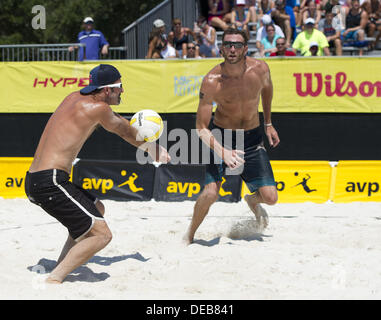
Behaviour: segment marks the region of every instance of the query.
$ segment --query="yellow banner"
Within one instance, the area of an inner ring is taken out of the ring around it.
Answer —
[[[374,57],[360,58],[304,58],[291,59],[266,59],[271,71],[274,88],[272,112],[381,112],[381,58]],[[102,62],[114,65],[121,72],[123,85],[125,89],[120,106],[113,107],[117,113],[134,113],[142,109],[151,108],[160,113],[172,112],[174,113],[197,112],[199,90],[203,78],[207,72],[223,61],[219,59],[201,59],[188,61],[180,60],[130,60]],[[54,111],[66,95],[87,85],[89,71],[100,63],[88,62],[5,62],[0,65],[0,88],[1,92],[0,112],[16,113],[21,112],[35,112],[50,113]]]
[[[342,202],[365,201],[370,201],[381,202],[381,161],[339,161],[336,167],[332,167],[328,161],[271,161],[277,186],[278,194],[280,203],[287,203],[308,202],[323,203],[329,200],[338,203]],[[0,197],[7,198],[14,198],[25,197],[24,186],[25,175],[30,166],[33,158],[5,158],[0,158]],[[250,192],[247,187],[243,182],[242,193],[242,197]],[[221,197],[225,195],[226,190],[222,189],[220,192]],[[72,179],[72,172],[70,179]]]
[[[312,202],[319,203],[323,203],[329,200],[331,184],[332,169],[328,161],[271,161],[278,192],[278,202],[283,203]],[[243,183],[242,198],[246,194],[250,193],[245,183]]]
[[[336,202],[371,201],[381,201],[381,161],[339,161],[337,168],[336,180],[333,201]]]
[[[26,197],[24,189],[25,176],[34,158],[0,158],[0,197],[7,198],[11,198]]]

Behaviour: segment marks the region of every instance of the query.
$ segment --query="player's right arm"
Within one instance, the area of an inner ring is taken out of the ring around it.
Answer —
[[[196,126],[197,132],[200,138],[210,149],[214,150],[219,157],[224,160],[228,167],[233,169],[245,162],[238,154],[243,154],[243,151],[225,149],[215,138],[212,133],[209,129],[209,124],[212,116],[213,106],[213,97],[215,93],[217,82],[216,78],[208,75],[204,79],[201,86],[199,96],[199,104],[197,112],[196,122]]]

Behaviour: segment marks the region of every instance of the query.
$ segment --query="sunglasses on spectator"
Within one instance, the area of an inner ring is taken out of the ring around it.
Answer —
[[[237,49],[239,49],[243,48],[245,44],[242,42],[238,42],[224,41],[222,44],[224,48],[232,48],[233,46]]]
[[[114,88],[122,88],[122,83],[117,83],[113,84],[100,86],[97,88],[99,89],[107,87]]]
[[[194,51],[195,47],[196,46],[188,46],[187,49],[193,49]]]

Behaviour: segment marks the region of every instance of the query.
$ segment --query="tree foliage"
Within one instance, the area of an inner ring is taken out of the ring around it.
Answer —
[[[39,1],[31,0],[0,0],[0,44],[52,43],[71,43],[76,42],[77,36],[82,28],[82,22],[85,17],[89,16],[93,18],[95,22],[95,29],[102,31],[111,46],[119,46],[123,44],[122,34],[121,33],[123,29],[163,1],[164,0],[111,0],[107,1],[101,0],[43,0]],[[46,17],[46,29],[33,29],[31,22],[36,14],[32,14],[32,9],[37,3],[45,7]]]

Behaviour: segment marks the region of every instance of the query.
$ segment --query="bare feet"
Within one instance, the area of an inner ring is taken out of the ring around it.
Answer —
[[[260,230],[264,230],[268,225],[269,221],[267,213],[262,207],[259,203],[255,204],[254,204],[250,195],[245,195],[245,197],[244,198],[252,212],[255,214],[257,223]]]
[[[55,279],[48,278],[44,281],[47,283],[52,284],[60,284],[63,283]]]
[[[190,237],[189,232],[189,231],[183,236],[182,240],[183,244],[187,246],[188,245],[190,245],[193,241],[193,237]]]
[[[62,280],[53,273],[50,273],[48,277],[46,278],[45,282],[51,284],[60,284],[64,281]]]

